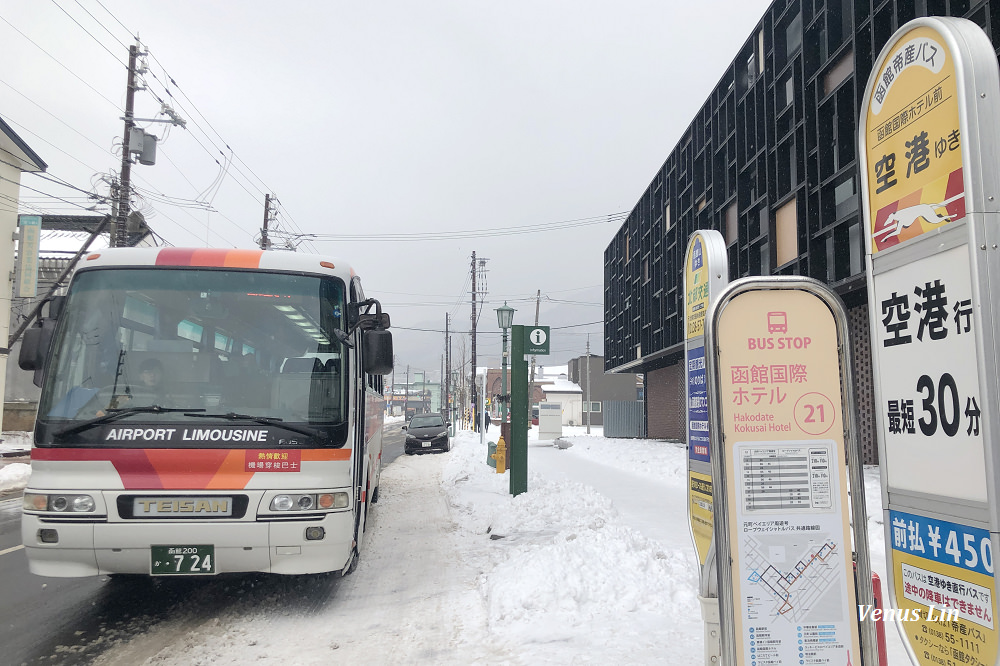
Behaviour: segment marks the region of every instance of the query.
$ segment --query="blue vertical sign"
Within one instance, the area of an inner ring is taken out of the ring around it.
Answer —
[[[703,346],[689,348],[687,356],[687,410],[689,453],[690,459],[710,463],[710,450],[708,404],[705,364],[705,350]]]

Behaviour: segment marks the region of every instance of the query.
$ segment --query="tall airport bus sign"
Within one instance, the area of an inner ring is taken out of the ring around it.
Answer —
[[[912,660],[918,664],[997,663],[996,582],[993,569],[995,550],[989,535],[1000,527],[997,508],[997,388],[996,288],[989,276],[1000,270],[997,248],[997,168],[1000,85],[996,56],[986,34],[970,20],[950,18],[921,18],[906,24],[891,37],[876,62],[864,96],[859,125],[860,166],[867,237],[867,270],[876,425],[881,474],[890,603],[909,621],[896,623]],[[947,622],[940,613],[955,613]]]
[[[712,451],[716,552],[723,647],[722,663],[744,666],[791,664],[877,664],[872,620],[859,622],[858,607],[872,604],[863,484],[856,444],[847,318],[842,302],[829,288],[810,278],[745,278],[732,283],[710,309],[706,343],[712,416]]]
[[[710,450],[708,394],[706,378],[704,328],[709,306],[728,282],[728,259],[725,242],[721,234],[714,230],[698,230],[691,235],[686,253],[684,277],[685,308],[686,394],[688,452],[688,509],[689,525],[699,564],[699,593],[706,633],[706,663],[711,663],[718,650],[718,608],[716,580],[710,555],[713,536],[712,476]]]

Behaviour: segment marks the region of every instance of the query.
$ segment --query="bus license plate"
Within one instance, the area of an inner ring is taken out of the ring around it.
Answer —
[[[214,545],[173,546],[161,545],[151,545],[151,575],[169,575],[173,574],[190,575],[216,574],[215,564]]]

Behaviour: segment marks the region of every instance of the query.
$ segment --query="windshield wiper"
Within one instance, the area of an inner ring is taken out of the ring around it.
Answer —
[[[218,418],[233,421],[243,420],[255,422],[264,425],[275,426],[283,429],[310,437],[322,439],[327,439],[328,435],[323,431],[307,427],[288,424],[284,423],[282,418],[276,417],[271,417],[257,416],[232,412],[226,413],[209,414],[203,413],[184,413],[185,416],[204,418]]]
[[[74,434],[101,424],[110,423],[134,414],[149,413],[159,414],[160,413],[183,412],[191,413],[192,412],[205,411],[204,409],[182,408],[169,408],[157,405],[139,406],[120,408],[108,408],[105,414],[53,432],[53,436],[59,437]]]

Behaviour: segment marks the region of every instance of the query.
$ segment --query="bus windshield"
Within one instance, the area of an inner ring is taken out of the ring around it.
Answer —
[[[110,416],[116,427],[135,424],[164,429],[181,423],[207,427],[242,420],[238,425],[300,424],[299,432],[323,434],[323,446],[343,445],[347,422],[346,355],[337,333],[344,337],[345,287],[339,278],[257,271],[173,268],[105,268],[78,272],[71,285],[53,343],[38,411],[36,441],[38,446],[123,446],[101,435],[104,418]],[[255,447],[255,441],[240,441],[238,446]]]

